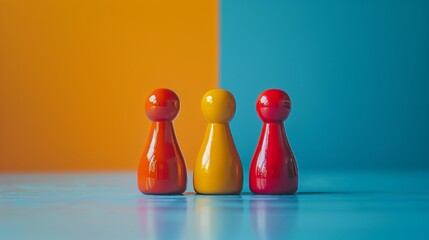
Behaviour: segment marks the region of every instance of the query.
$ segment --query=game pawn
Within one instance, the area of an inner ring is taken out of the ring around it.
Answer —
[[[261,93],[257,99],[256,108],[257,112],[263,123],[261,135],[251,162],[249,181],[250,190],[256,194],[292,194],[296,193],[298,186],[298,171],[295,158],[288,141],[284,125],[284,122],[288,117],[291,110],[291,102],[287,93],[278,89],[270,89]]]
[[[198,155],[196,160],[193,180],[195,192],[199,194],[238,194],[242,191],[243,181],[243,173],[240,158],[235,146],[229,125],[229,121],[234,117],[236,104],[233,96],[230,92],[220,89],[214,89],[207,92],[204,96],[201,103],[202,111],[205,118],[209,123]]]
[[[180,104],[178,96],[172,91],[168,89],[156,89],[150,95],[145,104],[145,111],[147,116],[152,122],[148,139],[141,158],[138,170],[138,186],[141,192],[145,194],[181,194],[186,190],[187,174],[185,163],[179,146],[175,134],[172,122],[179,112]]]

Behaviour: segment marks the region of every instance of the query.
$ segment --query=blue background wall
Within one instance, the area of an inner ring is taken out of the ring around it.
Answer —
[[[286,123],[287,133],[297,159],[300,169],[333,168],[429,168],[429,1],[385,1],[377,0],[355,1],[260,1],[236,0],[221,2],[221,87],[231,90],[237,99],[237,113],[231,124],[235,140],[243,162],[247,170],[260,133],[261,123],[255,112],[256,97],[263,90],[269,88],[281,88],[288,92],[292,100],[292,112]]]

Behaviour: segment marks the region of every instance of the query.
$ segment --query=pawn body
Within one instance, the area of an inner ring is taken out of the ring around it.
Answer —
[[[298,171],[296,161],[293,153],[289,144],[284,126],[284,122],[290,113],[291,105],[290,98],[284,91],[277,89],[271,89],[263,92],[258,98],[256,107],[258,114],[263,121],[263,126],[259,141],[252,159],[249,177],[249,186],[251,191],[256,194],[293,194],[297,191],[298,185]]]
[[[185,163],[175,135],[172,120],[176,117],[180,107],[179,99],[173,91],[166,89],[156,89],[149,97],[145,105],[147,117],[152,121],[148,139],[141,158],[138,170],[138,186],[141,192],[145,194],[182,194],[186,189],[187,175]]]
[[[195,163],[194,178],[194,191],[199,194],[238,194],[242,191],[243,181],[243,174],[242,167],[239,155],[236,149],[228,122],[231,120],[235,112],[235,100],[231,93],[225,90],[219,89],[213,89],[206,93],[202,100],[202,109],[204,116],[209,123],[208,124],[205,136]]]

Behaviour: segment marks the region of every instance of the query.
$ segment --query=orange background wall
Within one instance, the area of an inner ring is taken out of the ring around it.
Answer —
[[[144,101],[153,88],[166,87],[175,90],[181,99],[181,111],[175,122],[177,136],[189,168],[193,168],[193,162],[204,134],[206,124],[200,112],[200,100],[206,90],[217,86],[218,51],[218,8],[217,1],[184,0],[180,1],[130,0],[123,1],[103,0],[42,0],[38,1],[22,0],[0,0],[0,171],[116,170],[136,169],[148,133],[149,123],[144,112]]]

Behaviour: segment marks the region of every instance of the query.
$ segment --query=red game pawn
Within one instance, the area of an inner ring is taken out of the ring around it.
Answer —
[[[178,96],[173,91],[166,89],[156,89],[150,95],[145,104],[145,108],[146,114],[152,123],[148,139],[141,158],[138,170],[138,186],[141,192],[145,194],[182,194],[186,189],[187,175],[185,163],[176,138],[172,122],[179,112],[180,104]]]
[[[256,194],[292,194],[296,193],[298,186],[298,171],[295,158],[288,141],[283,123],[289,115],[291,108],[291,102],[287,93],[278,89],[270,89],[261,93],[257,99],[256,108],[258,114],[263,122],[263,126],[259,141],[252,159],[250,170],[249,180],[250,190]]]

